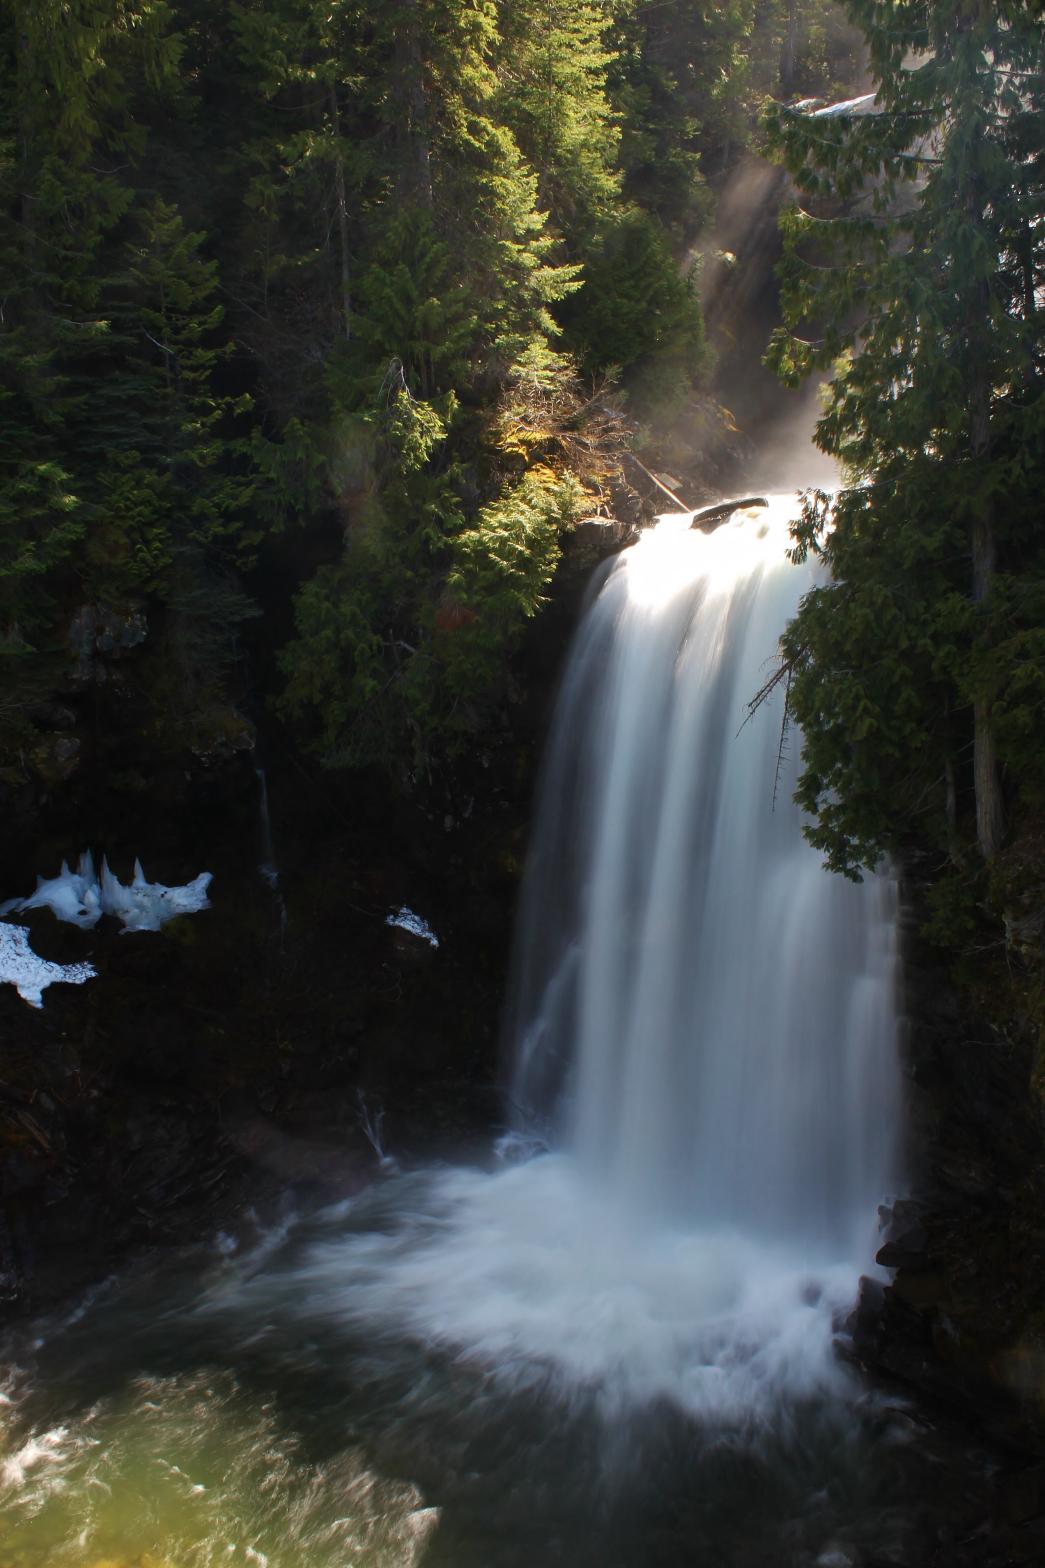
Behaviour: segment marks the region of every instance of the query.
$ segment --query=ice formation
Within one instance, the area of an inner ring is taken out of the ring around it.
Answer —
[[[426,941],[434,948],[439,948],[439,941],[433,930],[424,919],[404,905],[394,914],[389,914],[386,918],[386,925],[402,929],[417,937]]]
[[[0,906],[0,916],[48,906],[58,919],[86,929],[93,928],[104,913],[120,918],[125,931],[158,931],[168,921],[176,916],[197,912],[210,906],[207,891],[213,876],[206,871],[185,885],[172,887],[147,882],[140,861],[135,860],[133,880],[129,886],[122,884],[103,858],[100,877],[96,873],[92,856],[89,851],[81,855],[75,873],[64,861],[57,877],[47,880],[39,879],[35,892],[27,898],[11,900]]]
[[[42,992],[50,985],[57,982],[75,984],[82,984],[96,975],[96,971],[91,964],[85,962],[71,965],[62,965],[43,958],[34,953],[30,945],[30,933],[26,927],[0,922],[0,982],[13,984],[24,1001],[34,1008],[42,1008]]]

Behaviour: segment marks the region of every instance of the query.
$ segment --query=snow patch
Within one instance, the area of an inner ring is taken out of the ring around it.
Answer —
[[[36,1009],[42,1008],[42,992],[53,983],[81,984],[96,976],[96,971],[90,963],[63,965],[45,959],[32,952],[29,930],[22,926],[0,923],[0,983],[12,983],[24,1001]]]
[[[880,112],[876,104],[876,93],[872,92],[852,99],[827,105],[818,109],[812,110],[809,117],[818,118],[849,116],[862,116]],[[795,107],[801,109],[802,104]]]
[[[397,912],[386,917],[386,925],[400,928],[421,939],[427,941],[434,949],[439,947],[439,940],[430,926],[424,919],[404,905]]]
[[[100,877],[96,873],[92,856],[89,851],[81,855],[75,873],[64,860],[57,878],[39,879],[35,892],[27,898],[10,900],[0,906],[0,916],[49,906],[58,919],[85,929],[93,928],[104,913],[121,919],[125,931],[158,931],[167,921],[180,915],[197,912],[209,907],[208,890],[213,875],[205,871],[186,885],[170,887],[146,880],[140,861],[135,860],[133,880],[129,886],[122,884],[103,858]]]

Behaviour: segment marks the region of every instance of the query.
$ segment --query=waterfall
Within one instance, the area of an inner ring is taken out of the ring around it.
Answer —
[[[255,767],[255,773],[259,787],[259,830],[261,857],[258,868],[260,874],[273,890],[277,890],[279,885],[279,871],[276,862],[272,834],[266,770],[261,767]]]
[[[798,737],[782,736],[782,700],[745,722],[746,705],[767,679],[780,632],[812,581],[812,568],[795,568],[785,554],[794,502],[781,498],[708,534],[691,531],[688,517],[666,518],[618,560],[578,632],[552,735],[520,917],[509,1033],[515,1060],[512,1097],[529,1127],[544,1128],[551,1144],[572,1150],[582,1171],[635,1210],[800,1243],[815,1254],[865,1246],[877,1203],[888,1186],[898,1110],[894,1034],[892,886],[883,878],[856,885],[825,873],[803,837],[794,794]]]
[[[460,1167],[395,1175],[311,1229],[285,1271],[223,1285],[220,1300],[270,1324],[282,1315],[365,1344],[418,1344],[508,1391],[549,1390],[613,1413],[666,1400],[702,1422],[750,1425],[801,1402],[844,1402],[853,1389],[834,1352],[834,1336],[874,1255],[876,1206],[893,1185],[893,1142],[899,1114],[895,1044],[893,887],[885,876],[856,885],[824,872],[792,802],[796,757],[769,702],[745,723],[747,704],[769,675],[781,631],[813,576],[786,559],[792,501],[781,500],[702,535],[684,517],[664,519],[610,568],[577,634],[554,723],[523,897],[507,1021],[517,1126],[501,1147],[512,1155],[492,1170]]]

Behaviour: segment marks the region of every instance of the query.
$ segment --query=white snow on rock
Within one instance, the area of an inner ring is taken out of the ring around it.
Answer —
[[[0,922],[0,982],[13,984],[24,1001],[34,1008],[42,1008],[42,992],[53,983],[82,984],[96,976],[96,971],[90,963],[63,965],[45,959],[34,953],[30,945],[30,933],[26,927]]]
[[[64,861],[57,878],[39,879],[35,892],[26,899],[13,899],[0,906],[0,916],[48,906],[58,919],[86,929],[93,928],[104,913],[120,918],[126,931],[158,931],[170,919],[209,908],[207,893],[213,875],[205,871],[186,885],[170,887],[147,882],[140,862],[135,860],[133,880],[129,886],[122,884],[103,859],[100,878],[96,873],[90,851],[81,856],[74,873]]]
[[[862,116],[877,113],[876,93],[872,92],[852,99],[830,104],[811,111],[810,117],[821,118],[848,116]],[[801,109],[803,105],[796,105],[795,108]]]
[[[397,912],[386,917],[386,925],[402,929],[417,937],[427,941],[434,949],[439,947],[439,941],[433,930],[424,919],[404,905]]]

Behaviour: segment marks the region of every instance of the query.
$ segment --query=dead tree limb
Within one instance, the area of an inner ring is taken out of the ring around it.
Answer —
[[[692,510],[637,458],[634,453],[629,450],[623,454],[631,459],[647,478],[663,492],[675,505],[679,512],[685,513]]]

